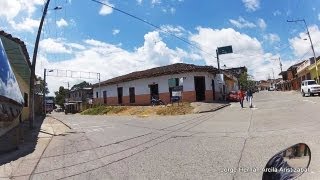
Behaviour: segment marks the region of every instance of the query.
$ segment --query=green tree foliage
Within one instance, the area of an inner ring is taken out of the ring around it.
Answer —
[[[66,98],[68,93],[68,89],[66,89],[62,86],[60,86],[59,89],[59,91],[56,91],[55,94],[56,98],[55,96],[55,103],[62,107],[64,106],[65,98]]]
[[[36,84],[38,85],[35,86],[35,94],[39,94],[37,95],[41,94],[42,96],[44,88],[45,88],[45,94],[49,94],[50,93],[48,87],[47,88],[47,83],[44,83],[44,80],[39,76],[37,76],[36,79],[37,82],[41,82]]]
[[[73,90],[82,89],[82,88],[91,86],[91,84],[85,81],[82,82],[78,84],[74,84],[76,85],[72,86],[71,90]]]
[[[240,76],[239,80],[240,86],[240,88],[246,90],[255,88],[255,81],[253,81],[251,77],[247,72],[243,72]]]

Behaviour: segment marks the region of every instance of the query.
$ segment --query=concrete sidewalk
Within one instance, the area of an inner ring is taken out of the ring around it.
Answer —
[[[191,103],[191,106],[194,107],[193,113],[199,113],[212,112],[220,109],[230,105],[230,103],[228,102],[216,102],[210,103],[198,102],[195,102]]]
[[[27,124],[25,124],[24,133],[24,142],[20,145],[18,150],[8,153],[4,154],[0,156],[0,180],[8,179],[12,179],[18,177],[18,179],[29,179],[30,174],[33,172],[41,158],[46,148],[49,144],[51,140],[54,136],[60,136],[69,131],[70,129],[65,125],[61,122],[55,119],[50,117],[46,117],[43,121],[36,121],[35,127],[32,131],[27,128]]]

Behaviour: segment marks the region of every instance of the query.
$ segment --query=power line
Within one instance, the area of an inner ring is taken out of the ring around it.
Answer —
[[[138,20],[155,28],[165,32],[170,35],[176,38],[193,47],[207,54],[208,55],[212,56],[215,58],[217,57],[211,53],[205,51],[201,48],[200,48],[194,44],[183,38],[176,35],[175,34],[168,31],[164,29],[163,29],[157,25],[154,24],[148,21],[134,15],[117,8],[110,5],[106,3],[96,0],[90,0],[97,3],[108,7],[113,9],[114,10],[118,11],[126,15]]]

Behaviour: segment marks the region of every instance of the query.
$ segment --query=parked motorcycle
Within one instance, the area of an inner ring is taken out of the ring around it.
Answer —
[[[153,106],[160,105],[165,105],[165,104],[160,98],[152,97],[151,101],[151,105]]]
[[[288,180],[295,179],[302,175],[303,173],[308,172],[308,168],[311,160],[311,154],[310,149],[307,145],[303,143],[299,143],[299,144],[294,145],[278,153],[271,158],[268,162],[263,170],[263,173],[262,180]]]

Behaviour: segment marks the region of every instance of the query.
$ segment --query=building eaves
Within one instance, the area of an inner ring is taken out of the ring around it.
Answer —
[[[181,63],[177,63],[173,64],[149,69],[146,70],[133,72],[125,75],[120,76],[101,82],[100,85],[108,85],[131,81],[134,80],[153,77],[164,76],[162,75],[178,74],[190,72],[207,72],[214,73],[218,72],[217,68],[215,68],[212,66],[203,66],[191,64]],[[98,83],[93,85],[93,87],[97,87]]]

